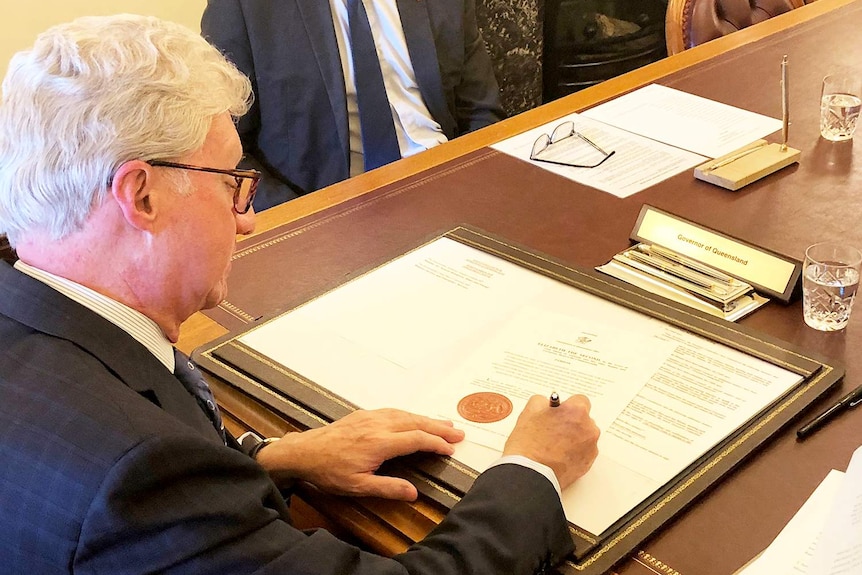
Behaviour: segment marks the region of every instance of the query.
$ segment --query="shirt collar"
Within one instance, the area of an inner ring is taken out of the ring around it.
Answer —
[[[155,322],[136,310],[80,284],[39,269],[18,260],[14,265],[16,269],[45,284],[116,325],[140,343],[151,353],[173,374],[175,367],[175,360],[173,346]]]

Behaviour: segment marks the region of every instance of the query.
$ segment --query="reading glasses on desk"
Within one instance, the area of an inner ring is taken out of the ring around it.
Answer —
[[[535,141],[529,158],[532,160],[579,168],[596,168],[614,155],[615,151],[608,152],[599,146],[589,138],[576,130],[573,121],[565,121],[557,126],[550,134],[543,134]]]

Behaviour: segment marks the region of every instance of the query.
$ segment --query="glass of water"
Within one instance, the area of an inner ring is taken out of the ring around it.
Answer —
[[[822,82],[820,128],[822,137],[831,141],[842,141],[851,139],[855,131],[862,103],[862,77],[852,73],[834,73],[826,76]]]
[[[859,284],[862,255],[858,249],[839,243],[825,242],[812,245],[806,250],[803,268],[803,301],[804,321],[808,326],[823,331],[837,331],[846,327]]]

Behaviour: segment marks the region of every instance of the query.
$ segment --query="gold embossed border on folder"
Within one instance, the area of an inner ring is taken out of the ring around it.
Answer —
[[[564,572],[594,575],[604,573],[637,549],[644,540],[723,478],[810,403],[840,380],[843,375],[843,367],[743,326],[726,322],[653,295],[590,269],[577,268],[477,229],[461,226],[430,238],[424,245],[443,236],[486,252],[571,286],[776,365],[802,376],[802,381],[777,401],[726,438],[601,534],[590,533],[575,525],[569,527],[577,551],[564,565]],[[268,360],[240,342],[241,335],[275,318],[270,318],[199,348],[194,355],[202,367],[302,426],[312,428],[337,419],[354,410],[356,406],[299,374]],[[468,490],[477,476],[476,472],[452,459],[425,454],[419,454],[395,461],[387,471],[411,478],[424,495],[449,508]]]

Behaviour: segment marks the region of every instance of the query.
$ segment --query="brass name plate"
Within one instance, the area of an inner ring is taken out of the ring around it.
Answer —
[[[658,245],[718,269],[750,284],[758,291],[786,302],[790,301],[796,291],[802,267],[800,262],[709,229],[648,205],[643,205],[631,237],[636,241]]]

